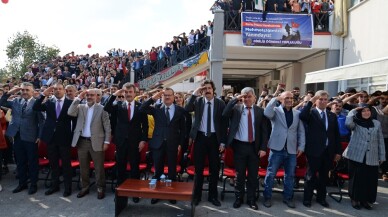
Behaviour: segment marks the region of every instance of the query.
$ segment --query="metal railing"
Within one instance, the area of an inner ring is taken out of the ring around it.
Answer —
[[[144,65],[140,68],[134,70],[134,75],[135,76],[134,80],[136,84],[139,81],[155,74],[165,69],[175,65],[191,57],[200,53],[205,50],[208,50],[210,46],[210,37],[206,36],[197,42],[187,46],[183,46],[177,51],[172,51],[171,57],[166,57],[159,60],[150,62]],[[125,79],[128,80],[130,79]]]

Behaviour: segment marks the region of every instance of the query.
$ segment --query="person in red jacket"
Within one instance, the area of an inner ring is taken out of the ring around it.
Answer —
[[[5,149],[7,148],[7,144],[5,138],[6,122],[5,116],[4,112],[0,109],[0,158],[0,169],[2,168],[2,154],[3,152],[1,150]],[[2,172],[0,171],[0,182],[2,177]],[[0,191],[2,191],[2,187],[0,183]]]

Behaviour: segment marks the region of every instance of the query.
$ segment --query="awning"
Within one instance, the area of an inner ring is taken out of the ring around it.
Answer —
[[[388,56],[383,58],[353,64],[322,70],[309,73],[306,73],[305,84],[327,82],[344,80],[355,79],[370,77],[380,76],[384,75],[388,75]]]

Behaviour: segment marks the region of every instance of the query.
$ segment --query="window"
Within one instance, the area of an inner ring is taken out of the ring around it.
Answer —
[[[363,1],[365,0],[351,0],[351,2],[349,3],[351,3],[350,7],[352,7],[362,2]]]

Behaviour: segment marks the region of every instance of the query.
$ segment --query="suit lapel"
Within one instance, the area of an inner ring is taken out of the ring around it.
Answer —
[[[318,123],[319,121],[321,125],[326,131],[326,126],[325,125],[322,121],[321,116],[318,111],[317,109],[313,109],[312,111],[318,121]]]
[[[286,119],[285,114],[285,113],[282,106],[281,105],[277,107],[280,113],[281,113],[280,118],[281,121],[283,125],[287,128],[288,128]]]
[[[201,100],[197,101],[199,102],[199,108],[200,108],[198,116],[198,120],[200,120],[201,120],[203,115],[205,104],[205,98],[203,97],[202,96]],[[200,121],[198,122],[199,124],[198,128],[199,126],[200,128]]]
[[[96,116],[99,111],[99,109],[97,105],[95,103],[93,110],[92,118],[91,122],[93,122],[93,120],[94,120]]]

